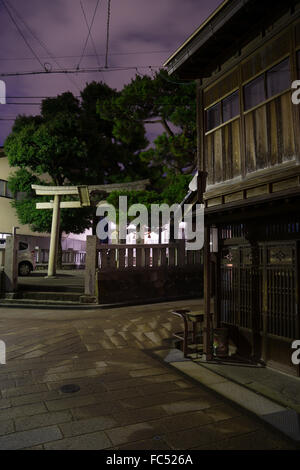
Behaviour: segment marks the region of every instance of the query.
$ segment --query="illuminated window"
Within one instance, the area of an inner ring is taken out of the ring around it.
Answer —
[[[10,237],[10,234],[2,233],[0,233],[0,248],[5,248],[6,243],[6,239],[9,235]]]

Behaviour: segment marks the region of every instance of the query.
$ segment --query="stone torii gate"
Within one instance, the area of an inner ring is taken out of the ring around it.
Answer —
[[[134,182],[114,184],[87,186],[48,186],[32,185],[32,189],[36,192],[36,195],[45,196],[50,196],[54,197],[54,200],[50,202],[44,202],[35,204],[37,209],[49,209],[53,210],[50,244],[48,268],[48,277],[54,277],[56,274],[56,266],[59,238],[60,216],[60,209],[64,208],[68,209],[86,207],[91,205],[90,194],[93,193],[110,193],[114,191],[125,190],[144,190],[150,181],[148,179]],[[62,196],[71,196],[79,196],[79,200],[69,201],[62,201]]]

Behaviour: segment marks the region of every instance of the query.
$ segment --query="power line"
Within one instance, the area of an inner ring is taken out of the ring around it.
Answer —
[[[40,45],[61,70],[62,69],[61,65],[57,61],[51,52],[47,47],[43,41],[39,39],[37,35],[35,33],[29,26],[16,9],[6,0],[9,4],[11,9],[13,10],[15,14],[27,29],[31,35]],[[80,93],[80,89],[75,81],[69,77],[67,77],[68,79],[72,84],[72,85],[76,87]],[[47,71],[48,71],[46,64],[42,64],[43,68]]]
[[[52,74],[68,74],[87,73],[108,72],[121,71],[125,71],[141,69],[150,69],[154,68],[161,69],[161,65],[142,66],[135,66],[125,67],[121,66],[102,68],[79,69],[49,70],[40,71],[18,72],[14,72],[0,73],[0,77],[25,76],[31,75]]]
[[[39,99],[56,98],[57,96],[57,95],[55,96],[6,96],[7,99]],[[78,97],[80,97],[79,95]]]
[[[85,53],[86,47],[90,36],[96,14],[99,5],[99,1],[101,0],[97,0],[97,2],[92,19],[90,26],[88,28],[88,33],[84,46],[79,62],[78,61],[77,69],[79,69],[81,62]]]
[[[95,54],[95,55],[97,59],[98,65],[100,68],[100,63],[98,54],[96,48],[95,43],[92,35],[90,31],[90,35],[92,44]],[[82,10],[86,25],[88,29],[89,32],[89,26],[86,15],[82,1],[80,0],[80,5]]]
[[[94,41],[93,36],[90,30],[89,30],[89,26],[86,15],[82,1],[80,0],[80,3],[83,14],[85,21],[86,25],[88,29],[90,32],[90,36],[92,44],[97,61],[99,67],[101,67],[99,56],[97,52],[96,46]],[[105,81],[104,78],[103,74],[101,74],[102,79],[103,83]]]
[[[155,51],[140,51],[118,52],[110,52],[111,57],[112,56],[116,56],[137,55],[160,54],[172,52],[170,51],[172,50],[157,50]],[[53,60],[56,59],[72,59],[81,57],[78,55],[55,56],[52,55],[50,56],[41,57],[41,59],[46,60],[52,58]],[[31,57],[6,58],[0,57],[0,61],[26,61],[33,60],[33,58]],[[85,57],[105,57],[105,53],[101,54],[85,54]]]
[[[25,36],[20,28],[18,24],[15,20],[11,12],[6,4],[4,0],[1,0],[3,5],[11,20],[17,29],[19,33],[23,39],[25,43],[32,53],[38,62],[39,62],[43,69],[45,69],[44,65],[41,61],[38,56],[33,49],[27,40]]]
[[[8,103],[7,101],[5,105],[13,105],[30,106],[28,105],[33,106],[40,106],[41,104],[41,102],[37,103],[27,103],[29,102],[24,103],[10,102]]]
[[[13,116],[1,116],[1,119],[5,120],[9,120],[16,119],[17,115]]]
[[[109,35],[110,25],[111,7],[111,0],[108,0],[108,4],[107,19],[107,27],[106,44],[106,49],[105,64],[105,68],[108,68],[108,61],[109,43]]]
[[[42,103],[42,101],[39,102],[6,102],[6,104],[1,106],[13,105],[28,106],[33,106],[35,105],[40,106]],[[166,106],[174,106],[174,103],[168,105],[163,101],[156,100],[155,103],[158,104],[163,104]],[[130,101],[129,104],[132,105],[137,105],[141,104],[141,101]],[[52,97],[48,97],[54,99],[55,99],[58,97],[56,96]],[[95,95],[95,98],[101,98],[101,96],[96,97]],[[42,98],[45,99],[49,99],[47,98]]]

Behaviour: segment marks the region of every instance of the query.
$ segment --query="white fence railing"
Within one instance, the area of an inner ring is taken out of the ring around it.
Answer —
[[[73,265],[82,266],[85,264],[86,252],[78,251],[68,250],[62,252],[62,264],[65,265]],[[36,252],[36,263],[39,265],[44,265],[48,264],[49,256],[49,249],[40,249],[40,250]]]
[[[98,269],[103,270],[133,269],[140,268],[178,267],[201,264],[202,262],[202,253],[199,251],[185,251],[185,241],[171,244],[157,244],[117,245],[98,245],[97,249]]]

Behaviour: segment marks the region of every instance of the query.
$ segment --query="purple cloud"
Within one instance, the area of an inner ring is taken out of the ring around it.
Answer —
[[[7,89],[7,103],[37,103],[41,100],[35,97],[54,96],[65,91],[71,91],[77,96],[87,83],[96,80],[105,82],[112,87],[119,89],[136,75],[136,66],[139,73],[151,74],[150,66],[160,66],[221,2],[221,0],[135,0],[111,0],[111,16],[108,66],[113,67],[133,67],[130,71],[106,71],[94,73],[65,75],[61,74],[51,74],[8,77],[3,78]],[[19,27],[42,64],[49,68],[58,69],[58,65],[64,69],[76,68],[79,61],[88,32],[79,0],[54,0],[50,2],[38,0],[4,0]],[[35,71],[42,70],[42,66],[29,50],[0,0],[0,22],[1,40],[0,69],[1,73]],[[81,68],[97,67],[99,62],[103,67],[105,63],[107,9],[107,0],[100,0],[92,30],[92,34],[99,58],[94,56],[94,50],[90,39],[80,65]],[[0,146],[9,133],[13,122],[5,119],[12,119],[18,114],[39,114],[39,106],[6,104],[0,106]],[[88,23],[92,20],[97,0],[82,0]],[[33,97],[18,99],[12,97]],[[48,51],[56,58],[49,57]],[[41,41],[46,47],[47,51],[42,47]],[[30,30],[25,25],[22,20],[29,26]]]

